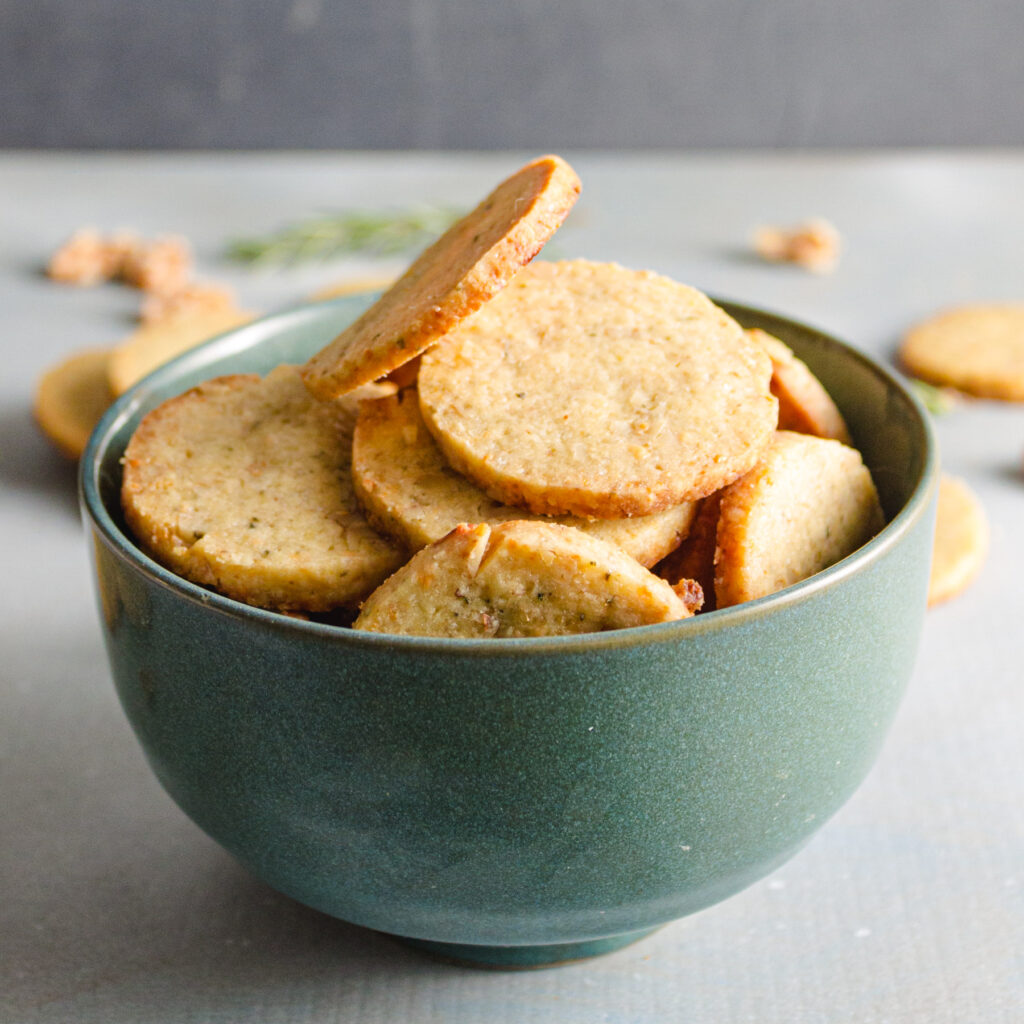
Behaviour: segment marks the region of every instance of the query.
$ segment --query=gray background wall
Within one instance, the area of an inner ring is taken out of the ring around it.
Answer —
[[[883,145],[1004,145],[1024,142],[1024,0],[556,0],[378,0],[366,3],[333,0],[0,0],[0,146],[99,148],[318,148],[819,147]]]

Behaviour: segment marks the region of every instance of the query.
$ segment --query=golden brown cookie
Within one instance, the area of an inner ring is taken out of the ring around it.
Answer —
[[[301,382],[297,367],[280,366],[262,379],[254,375],[235,375],[214,379],[162,404],[142,419],[125,452],[122,500],[127,522],[139,543],[162,563],[183,577],[250,604],[281,610],[323,611],[360,601],[404,560],[404,553],[373,531],[359,510],[352,491],[350,466],[351,438],[356,412],[356,398],[324,403],[313,399]]]
[[[710,611],[716,608],[714,584],[715,576],[714,562],[717,543],[717,529],[721,492],[716,492],[701,501],[695,518],[688,534],[676,550],[668,555],[656,568],[656,572],[675,587],[681,583],[686,587],[686,581],[694,581],[700,586],[702,594],[702,604],[700,610]]]
[[[715,587],[717,607],[722,608],[771,594],[827,568],[867,542],[885,523],[872,478],[857,451],[838,442],[782,430],[755,468],[722,492],[717,532],[716,571]]]
[[[667,583],[645,569],[619,549],[569,527],[533,521],[511,521],[495,526],[462,524],[444,538],[420,551],[367,599],[353,628],[377,632],[452,637],[516,637],[562,635],[616,629],[686,618],[692,613]]]
[[[580,260],[560,263],[536,262],[519,273],[510,286],[423,356],[418,385],[423,418],[450,463],[497,500],[541,514],[610,517],[643,515],[710,494],[750,469],[774,436],[778,404],[770,393],[771,363],[762,347],[749,339],[735,322],[699,291],[653,273]]]
[[[900,349],[900,359],[909,373],[933,384],[952,387],[974,396],[1024,402],[1024,304],[966,306],[949,310],[923,322],[906,333]]]
[[[476,209],[452,226],[438,241],[423,252],[385,295],[302,368],[306,386],[319,398],[328,399],[377,379],[418,355],[498,293],[524,264],[529,262],[565,219],[576,200],[581,185],[571,166],[557,156],[546,156],[530,162],[497,187]]]
[[[93,429],[112,400],[107,383],[107,368],[110,349],[92,349],[75,353],[45,372],[38,382],[34,400],[34,416],[39,426],[50,440],[69,458],[78,459],[83,452]]]
[[[113,394],[120,395],[143,377],[174,357],[203,342],[254,319],[254,314],[240,310],[233,303],[195,308],[172,317],[143,325],[112,350],[108,366],[108,383]]]
[[[843,416],[824,387],[803,361],[799,359],[785,343],[764,330],[753,328],[747,330],[748,335],[764,347],[773,363],[771,390],[779,402],[778,429],[794,431],[837,440],[851,445],[851,438]]]
[[[983,564],[988,551],[989,531],[983,507],[974,493],[963,480],[943,474],[940,479],[932,563],[928,592],[928,605],[933,605],[959,594],[975,579]]]
[[[352,461],[355,492],[371,524],[415,551],[442,538],[461,522],[493,524],[530,517],[528,513],[492,500],[473,483],[450,468],[422,421],[416,392],[410,389],[397,395],[362,403],[354,435]],[[624,519],[588,520],[564,516],[559,521],[618,546],[644,565],[649,567],[675,548],[686,534],[694,515],[695,503],[685,503],[650,515]]]

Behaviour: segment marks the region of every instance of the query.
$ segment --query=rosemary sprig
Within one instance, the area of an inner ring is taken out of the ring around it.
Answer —
[[[327,213],[294,223],[266,236],[236,239],[228,244],[227,256],[234,261],[252,265],[267,264],[291,264],[332,258],[357,253],[379,256],[393,255],[421,247],[440,235],[461,215],[461,211],[439,206],[419,206],[404,210],[390,211],[340,211]]]

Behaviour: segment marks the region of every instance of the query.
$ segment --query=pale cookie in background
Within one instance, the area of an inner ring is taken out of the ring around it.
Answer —
[[[381,274],[371,275],[367,274],[345,278],[319,289],[310,296],[311,301],[323,301],[352,295],[385,290],[395,284],[396,274]]]
[[[884,518],[872,478],[857,451],[838,442],[797,433],[780,431],[756,468],[722,492],[717,534],[715,591],[717,607],[722,608],[771,594],[825,569],[862,546],[884,526]]]
[[[750,340],[736,323],[699,291],[651,272],[580,260],[560,263],[535,262],[521,272],[505,290],[423,356],[418,383],[422,416],[450,464],[501,502],[540,514],[615,517],[642,515],[705,496],[747,472],[772,440],[777,420],[777,402],[770,393],[771,361],[761,346]]]
[[[928,592],[928,606],[933,605],[957,595],[972,582],[980,570],[988,552],[989,530],[984,510],[976,496],[966,483],[960,479],[943,474],[940,479],[932,563]]]
[[[721,492],[716,492],[701,500],[689,533],[677,548],[655,567],[655,571],[675,587],[688,581],[695,581],[701,589],[703,598],[702,611],[713,611],[716,606],[714,583],[715,577],[715,557],[717,542],[717,529]]]
[[[231,303],[208,308],[202,307],[186,311],[176,316],[143,325],[112,350],[108,366],[108,379],[110,391],[118,397],[143,377],[176,356],[220,334],[251,321],[255,314],[238,309]]]
[[[317,612],[357,603],[403,562],[405,554],[370,528],[355,502],[350,475],[351,436],[356,414],[357,398],[325,403],[315,400],[303,386],[296,366],[280,366],[262,379],[252,374],[216,378],[162,404],[142,419],[125,452],[122,502],[126,519],[136,538],[156,559],[181,576],[243,602],[272,609]]]
[[[420,551],[367,599],[353,628],[384,633],[473,638],[548,636],[604,631],[682,619],[692,614],[686,604],[665,581],[646,570],[619,549],[569,527],[531,521],[513,521],[495,526],[462,524],[444,538]]]
[[[33,411],[37,423],[47,437],[69,458],[78,459],[84,451],[91,432],[111,402],[111,396],[107,381],[107,371],[110,349],[92,349],[75,353],[45,372],[37,383]]]
[[[1024,402],[1024,305],[1005,304],[964,306],[946,311],[919,324],[906,333],[899,351],[901,361],[909,373],[932,384],[951,387],[978,397]]]
[[[755,230],[752,243],[755,252],[762,258],[771,262],[782,262],[794,264],[816,273],[827,273],[833,271],[838,263],[841,246],[841,235],[830,222],[821,218],[815,218],[803,223],[789,227],[763,226]]]
[[[560,226],[576,201],[581,185],[573,169],[558,156],[546,156],[529,163],[499,185],[478,207],[451,227],[439,240],[422,253],[384,296],[303,367],[303,377],[309,390],[321,399],[331,398],[381,377],[418,355],[502,290],[520,267],[529,262]]]
[[[495,501],[449,466],[421,419],[416,391],[406,390],[397,395],[361,403],[353,441],[353,481],[358,499],[371,524],[415,551],[442,538],[460,523],[496,524],[530,517],[528,512]],[[689,530],[696,504],[686,503],[650,515],[624,519],[588,520],[561,516],[559,522],[616,545],[645,566],[653,565],[676,547]]]
[[[779,402],[778,429],[794,431],[837,440],[848,445],[852,443],[845,420],[826,389],[803,361],[798,358],[784,342],[762,329],[747,329],[747,335],[764,347],[772,362],[771,390]]]

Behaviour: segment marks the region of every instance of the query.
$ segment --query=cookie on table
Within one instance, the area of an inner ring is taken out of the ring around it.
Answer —
[[[538,514],[613,517],[644,515],[710,494],[748,471],[771,441],[777,421],[777,402],[770,392],[771,362],[763,348],[746,336],[740,326],[699,291],[651,272],[580,260],[557,263],[535,262],[519,273],[509,286],[423,356],[418,381],[421,411],[448,462],[497,500]]]
[[[884,526],[884,518],[872,478],[858,451],[836,441],[781,430],[754,469],[722,491],[718,521],[715,588],[717,607],[722,608],[771,594],[821,571],[858,549]]]
[[[85,449],[91,432],[111,402],[112,398],[107,381],[107,367],[111,350],[103,348],[85,350],[73,354],[45,372],[39,380],[35,392],[33,411],[37,423],[44,433],[65,456],[74,459],[80,458]]]
[[[238,309],[231,301],[223,305],[193,308],[171,317],[144,324],[112,350],[108,366],[108,382],[110,389],[115,396],[122,394],[143,377],[176,356],[220,334],[254,320],[254,314]]]
[[[1024,305],[1016,304],[963,306],[945,311],[913,327],[904,337],[899,352],[902,363],[910,374],[935,385],[951,387],[978,397],[1024,402]]]
[[[249,604],[285,611],[318,612],[357,603],[402,563],[405,553],[372,530],[359,509],[352,491],[350,457],[357,402],[354,397],[327,403],[316,401],[303,386],[297,367],[282,365],[263,378],[248,373],[216,378],[160,405],[141,421],[125,452],[122,502],[126,519],[137,541],[159,561],[183,577]]]
[[[357,497],[371,524],[415,551],[444,537],[461,522],[496,524],[529,517],[529,513],[496,501],[450,467],[423,423],[415,390],[409,389],[395,395],[361,403],[353,441],[353,480]],[[684,503],[650,515],[624,519],[589,520],[561,516],[559,521],[616,545],[645,566],[653,565],[676,547],[688,531],[695,512],[695,503]]]
[[[565,161],[554,155],[534,159],[498,186],[478,207],[451,227],[439,240],[423,252],[378,302],[307,362],[302,371],[307,388],[320,399],[330,399],[381,377],[418,355],[498,293],[521,267],[530,261],[562,223],[578,197],[580,185],[577,175]]]
[[[493,527],[486,524],[461,524],[445,537],[420,551],[367,599],[353,627],[358,630],[425,636],[486,638],[544,636],[595,632],[683,619],[692,614],[686,604],[667,583],[644,568],[618,548],[566,526],[533,521],[510,521]]]
[[[794,431],[837,440],[851,445],[851,438],[843,416],[825,388],[804,362],[798,358],[784,342],[762,329],[752,328],[747,330],[747,335],[763,346],[771,359],[773,369],[771,390],[779,402],[778,429]]]
[[[959,594],[974,580],[986,558],[989,539],[988,523],[982,506],[975,494],[963,480],[944,474],[940,478],[932,562],[928,591],[928,605],[931,606]]]

